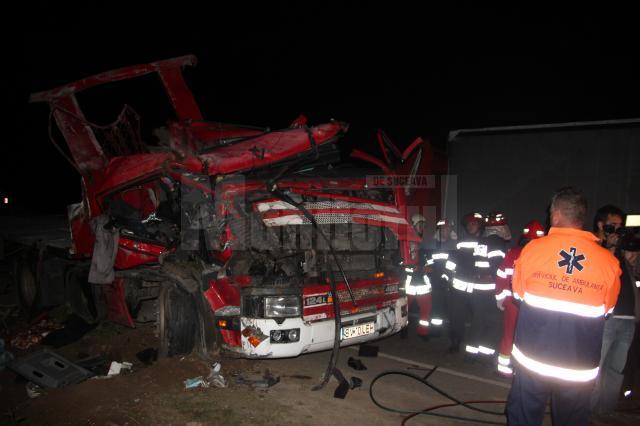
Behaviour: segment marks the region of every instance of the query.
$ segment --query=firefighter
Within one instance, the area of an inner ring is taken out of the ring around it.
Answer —
[[[515,425],[542,425],[546,407],[550,396],[553,424],[588,424],[590,397],[598,373],[605,317],[614,308],[620,289],[620,265],[614,255],[597,243],[597,237],[583,229],[587,211],[587,201],[580,191],[573,188],[563,188],[553,195],[550,210],[551,227],[548,235],[526,245],[515,263],[512,285],[514,298],[521,300],[512,353],[515,370],[506,410],[508,423]]]
[[[450,254],[448,259],[445,263],[445,271],[442,277],[449,282],[450,287],[448,304],[450,324],[449,330],[450,346],[447,352],[452,353],[458,352],[464,336],[465,326],[468,315],[472,308],[471,303],[471,294],[476,276],[475,255],[481,243],[481,237],[484,224],[483,216],[479,213],[468,213],[463,217],[462,222],[464,230],[462,238],[456,244],[456,250]]]
[[[419,313],[419,318],[416,329],[418,335],[424,340],[428,340],[432,302],[431,297],[431,284],[429,279],[424,270],[425,265],[424,258],[424,246],[426,234],[424,233],[426,220],[421,214],[414,214],[411,218],[411,222],[418,236],[422,238],[422,243],[420,244],[419,257],[419,261],[415,268],[405,268],[407,274],[406,293],[409,298],[409,303],[417,305]]]
[[[495,295],[497,307],[503,312],[503,320],[502,337],[500,342],[497,369],[503,375],[510,379],[512,375],[511,361],[510,359],[517,316],[518,314],[518,305],[513,301],[511,285],[511,281],[513,274],[514,263],[519,256],[523,247],[532,240],[545,236],[544,227],[537,221],[533,220],[525,225],[518,246],[515,247],[508,251],[497,271]]]
[[[432,306],[430,326],[432,327],[432,331],[440,330],[448,318],[447,312],[448,294],[449,289],[447,281],[442,277],[446,270],[445,267],[451,253],[456,249],[457,235],[453,229],[454,223],[446,218],[442,218],[436,224],[436,231],[433,238],[434,238],[436,248],[429,251],[426,257],[428,276],[432,286]]]
[[[499,212],[488,214],[484,219],[484,229],[483,236],[474,252],[474,261],[475,275],[473,281],[469,283],[467,290],[470,294],[472,315],[469,336],[465,347],[467,359],[473,359],[493,366],[502,330],[502,312],[497,308],[495,300],[495,280],[498,267],[506,255],[507,243],[511,238],[509,227],[505,216]]]

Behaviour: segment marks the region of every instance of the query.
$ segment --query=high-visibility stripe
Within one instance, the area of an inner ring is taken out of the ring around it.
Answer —
[[[497,368],[500,372],[511,375],[513,372],[512,368],[511,368],[507,366],[498,364]]]
[[[405,290],[408,292],[411,285],[412,277],[412,275],[407,275],[405,279]]]
[[[443,324],[443,320],[438,318],[432,318],[431,322],[434,326],[435,325],[439,326]]]
[[[476,267],[481,268],[490,268],[491,266],[489,262],[487,261],[476,261],[475,264]]]
[[[427,265],[432,265],[436,262],[432,259],[427,259]]]
[[[443,279],[448,281],[449,279],[449,278],[446,274],[442,274],[441,277],[442,279],[443,277]]]
[[[512,295],[514,299],[522,301],[522,297],[516,292],[515,293],[514,291]]]
[[[500,257],[504,258],[505,257],[505,253],[501,250],[494,250],[492,251],[487,253],[487,257],[490,258],[496,257]]]
[[[452,271],[455,271],[457,265],[453,262],[448,260],[445,265],[445,268]]]
[[[465,349],[468,352],[474,354],[478,354],[479,352],[478,348],[468,345],[467,345]]]
[[[473,248],[477,247],[478,243],[479,242],[461,242],[456,245],[457,249],[466,248]]]
[[[364,209],[377,210],[392,213],[399,213],[398,209],[392,206],[387,206],[370,203],[360,203],[337,200],[336,201],[326,202],[305,202],[303,204],[306,209],[330,210],[335,209]],[[259,212],[264,212],[272,210],[295,210],[296,207],[283,201],[267,201],[263,202],[255,203]]]
[[[429,327],[430,324],[429,321],[425,320],[419,320],[419,324],[420,326]]]
[[[526,292],[523,298],[524,302],[531,306],[552,311],[568,313],[580,316],[593,318],[600,317],[605,315],[605,305],[603,304],[598,306],[588,305],[572,302],[554,299],[536,295]]]
[[[463,281],[458,279],[459,278],[453,278],[453,287],[461,291],[467,291],[468,288],[473,288],[472,284]]]
[[[511,361],[509,356],[504,356],[506,355],[499,354],[498,359],[498,363],[501,365],[506,366],[510,365]]]
[[[636,281],[635,283],[636,287],[639,287],[640,289],[640,281]]]
[[[484,291],[491,290],[495,290],[495,283],[491,283],[481,284],[475,283],[477,284],[473,284],[473,289],[476,290]]]
[[[449,254],[447,253],[435,253],[432,255],[432,259],[441,260],[447,259],[449,258]]]
[[[505,273],[508,275],[513,275],[514,273],[514,269],[512,268],[505,268]]]
[[[424,284],[430,287],[431,287],[431,283],[429,277],[427,275],[423,275],[423,278]]]
[[[415,296],[429,294],[431,291],[431,286],[429,285],[414,285],[410,284],[406,287],[406,291],[405,289],[407,295],[413,295]]]
[[[574,382],[587,382],[596,378],[600,367],[584,370],[572,369],[546,364],[529,357],[522,353],[515,344],[512,349],[512,356],[524,367],[534,372],[547,377],[552,377]]]
[[[414,269],[412,268],[405,268],[405,272],[409,273],[413,273],[414,271]]]
[[[478,347],[478,351],[483,354],[489,355],[493,355],[495,353],[495,349],[489,348],[481,345]]]
[[[496,299],[498,300],[502,300],[509,296],[512,296],[512,292],[510,290],[504,289],[502,292],[496,295]]]
[[[506,279],[508,278],[508,276],[505,271],[501,270],[503,269],[498,269],[496,272],[497,276],[501,278]]]

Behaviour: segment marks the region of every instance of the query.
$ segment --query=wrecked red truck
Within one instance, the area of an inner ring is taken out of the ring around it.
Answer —
[[[302,115],[286,129],[274,130],[206,121],[183,77],[182,68],[197,64],[194,55],[110,71],[31,96],[31,102],[46,102],[67,147],[61,151],[81,176],[82,202],[68,207],[71,246],[64,250],[41,245],[21,252],[15,268],[22,304],[27,308],[65,303],[88,321],[110,320],[133,328],[139,323],[156,322],[161,353],[168,356],[192,352],[214,353],[222,349],[249,358],[286,357],[369,341],[398,332],[407,325],[408,313],[405,285],[417,263],[419,238],[408,222],[404,189],[371,185],[366,176],[395,174],[394,165],[409,160],[422,147],[419,140],[402,153],[380,138],[384,161],[356,149],[350,156],[371,164],[366,171],[340,161],[337,141],[349,130],[347,124],[336,121],[309,127]],[[145,75],[158,76],[176,115],[154,133],[158,140],[142,141],[135,130],[136,111],[126,105],[116,122],[108,126],[97,126],[85,118],[76,93]]]

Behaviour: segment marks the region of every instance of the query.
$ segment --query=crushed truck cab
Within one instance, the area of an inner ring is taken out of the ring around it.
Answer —
[[[68,209],[72,245],[64,262],[65,278],[73,271],[75,290],[89,297],[75,298],[74,306],[92,320],[110,320],[132,327],[145,322],[156,322],[163,355],[175,355],[192,351],[213,352],[223,349],[249,358],[289,357],[334,347],[337,305],[341,346],[361,343],[396,333],[407,325],[406,269],[416,265],[419,239],[408,222],[405,195],[402,188],[369,186],[367,175],[394,175],[394,165],[407,161],[423,142],[418,139],[406,152],[384,149],[385,161],[357,151],[351,156],[369,164],[360,169],[341,161],[337,142],[349,130],[346,123],[335,121],[310,127],[302,115],[286,129],[274,130],[206,121],[182,76],[182,67],[196,65],[195,57],[187,56],[110,71],[31,96],[31,102],[46,102],[68,148],[67,157],[82,177],[82,201]],[[176,116],[154,131],[155,140],[145,140],[129,130],[139,114],[127,105],[112,126],[97,126],[86,119],[75,94],[93,87],[153,74],[159,77]],[[389,158],[396,151],[399,158]]]

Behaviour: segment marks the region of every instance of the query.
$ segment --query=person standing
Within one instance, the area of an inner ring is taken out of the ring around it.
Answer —
[[[513,381],[506,408],[508,423],[514,425],[542,425],[547,399],[551,398],[553,425],[572,424],[586,425],[588,420],[590,396],[598,373],[605,315],[613,309],[620,289],[620,269],[618,260],[606,249],[600,246],[592,232],[582,231],[587,211],[587,200],[579,190],[569,187],[558,190],[552,198],[550,209],[551,228],[548,235],[529,243],[523,250],[515,264],[513,280],[513,297],[521,301],[512,354],[515,369]]]
[[[452,353],[458,352],[465,333],[465,323],[472,309],[471,302],[471,293],[474,287],[476,276],[476,269],[475,262],[478,257],[486,258],[486,249],[483,257],[481,243],[484,223],[483,216],[479,213],[467,213],[462,220],[464,231],[462,238],[457,242],[455,251],[451,253],[445,264],[445,271],[442,277],[449,282],[451,286],[449,293],[449,311],[450,325],[449,330],[450,346],[447,352]]]
[[[591,409],[593,414],[600,415],[610,414],[615,410],[624,378],[624,370],[630,346],[633,340],[636,319],[635,310],[636,288],[630,265],[626,260],[621,249],[621,237],[619,232],[623,226],[625,215],[621,209],[612,205],[606,205],[597,210],[594,220],[594,232],[601,242],[601,245],[615,255],[620,264],[622,272],[620,293],[616,302],[612,315],[605,320],[599,373],[591,399]]]
[[[537,221],[533,220],[525,225],[518,245],[507,252],[506,256],[500,265],[497,271],[495,295],[497,307],[503,312],[503,319],[502,336],[500,342],[497,368],[498,372],[506,377],[511,378],[513,373],[511,365],[511,352],[518,313],[518,305],[513,301],[511,280],[513,276],[514,266],[516,260],[520,255],[523,247],[532,240],[544,236],[544,227]]]
[[[445,267],[448,260],[456,246],[457,236],[453,228],[453,222],[446,218],[442,218],[436,224],[436,231],[433,238],[435,242],[436,248],[429,251],[426,257],[427,276],[431,283],[432,289],[432,307],[430,324],[433,331],[438,330],[444,325],[447,320],[447,301],[449,288],[447,281],[442,277],[446,270]]]
[[[428,340],[432,303],[432,298],[431,293],[432,287],[428,277],[424,272],[425,264],[425,236],[424,229],[426,221],[422,215],[418,214],[414,214],[411,218],[412,224],[416,232],[422,241],[418,249],[419,255],[419,261],[415,271],[411,268],[406,268],[407,276],[406,293],[409,298],[409,303],[417,305],[419,313],[419,318],[416,327],[417,334],[424,340]]]

